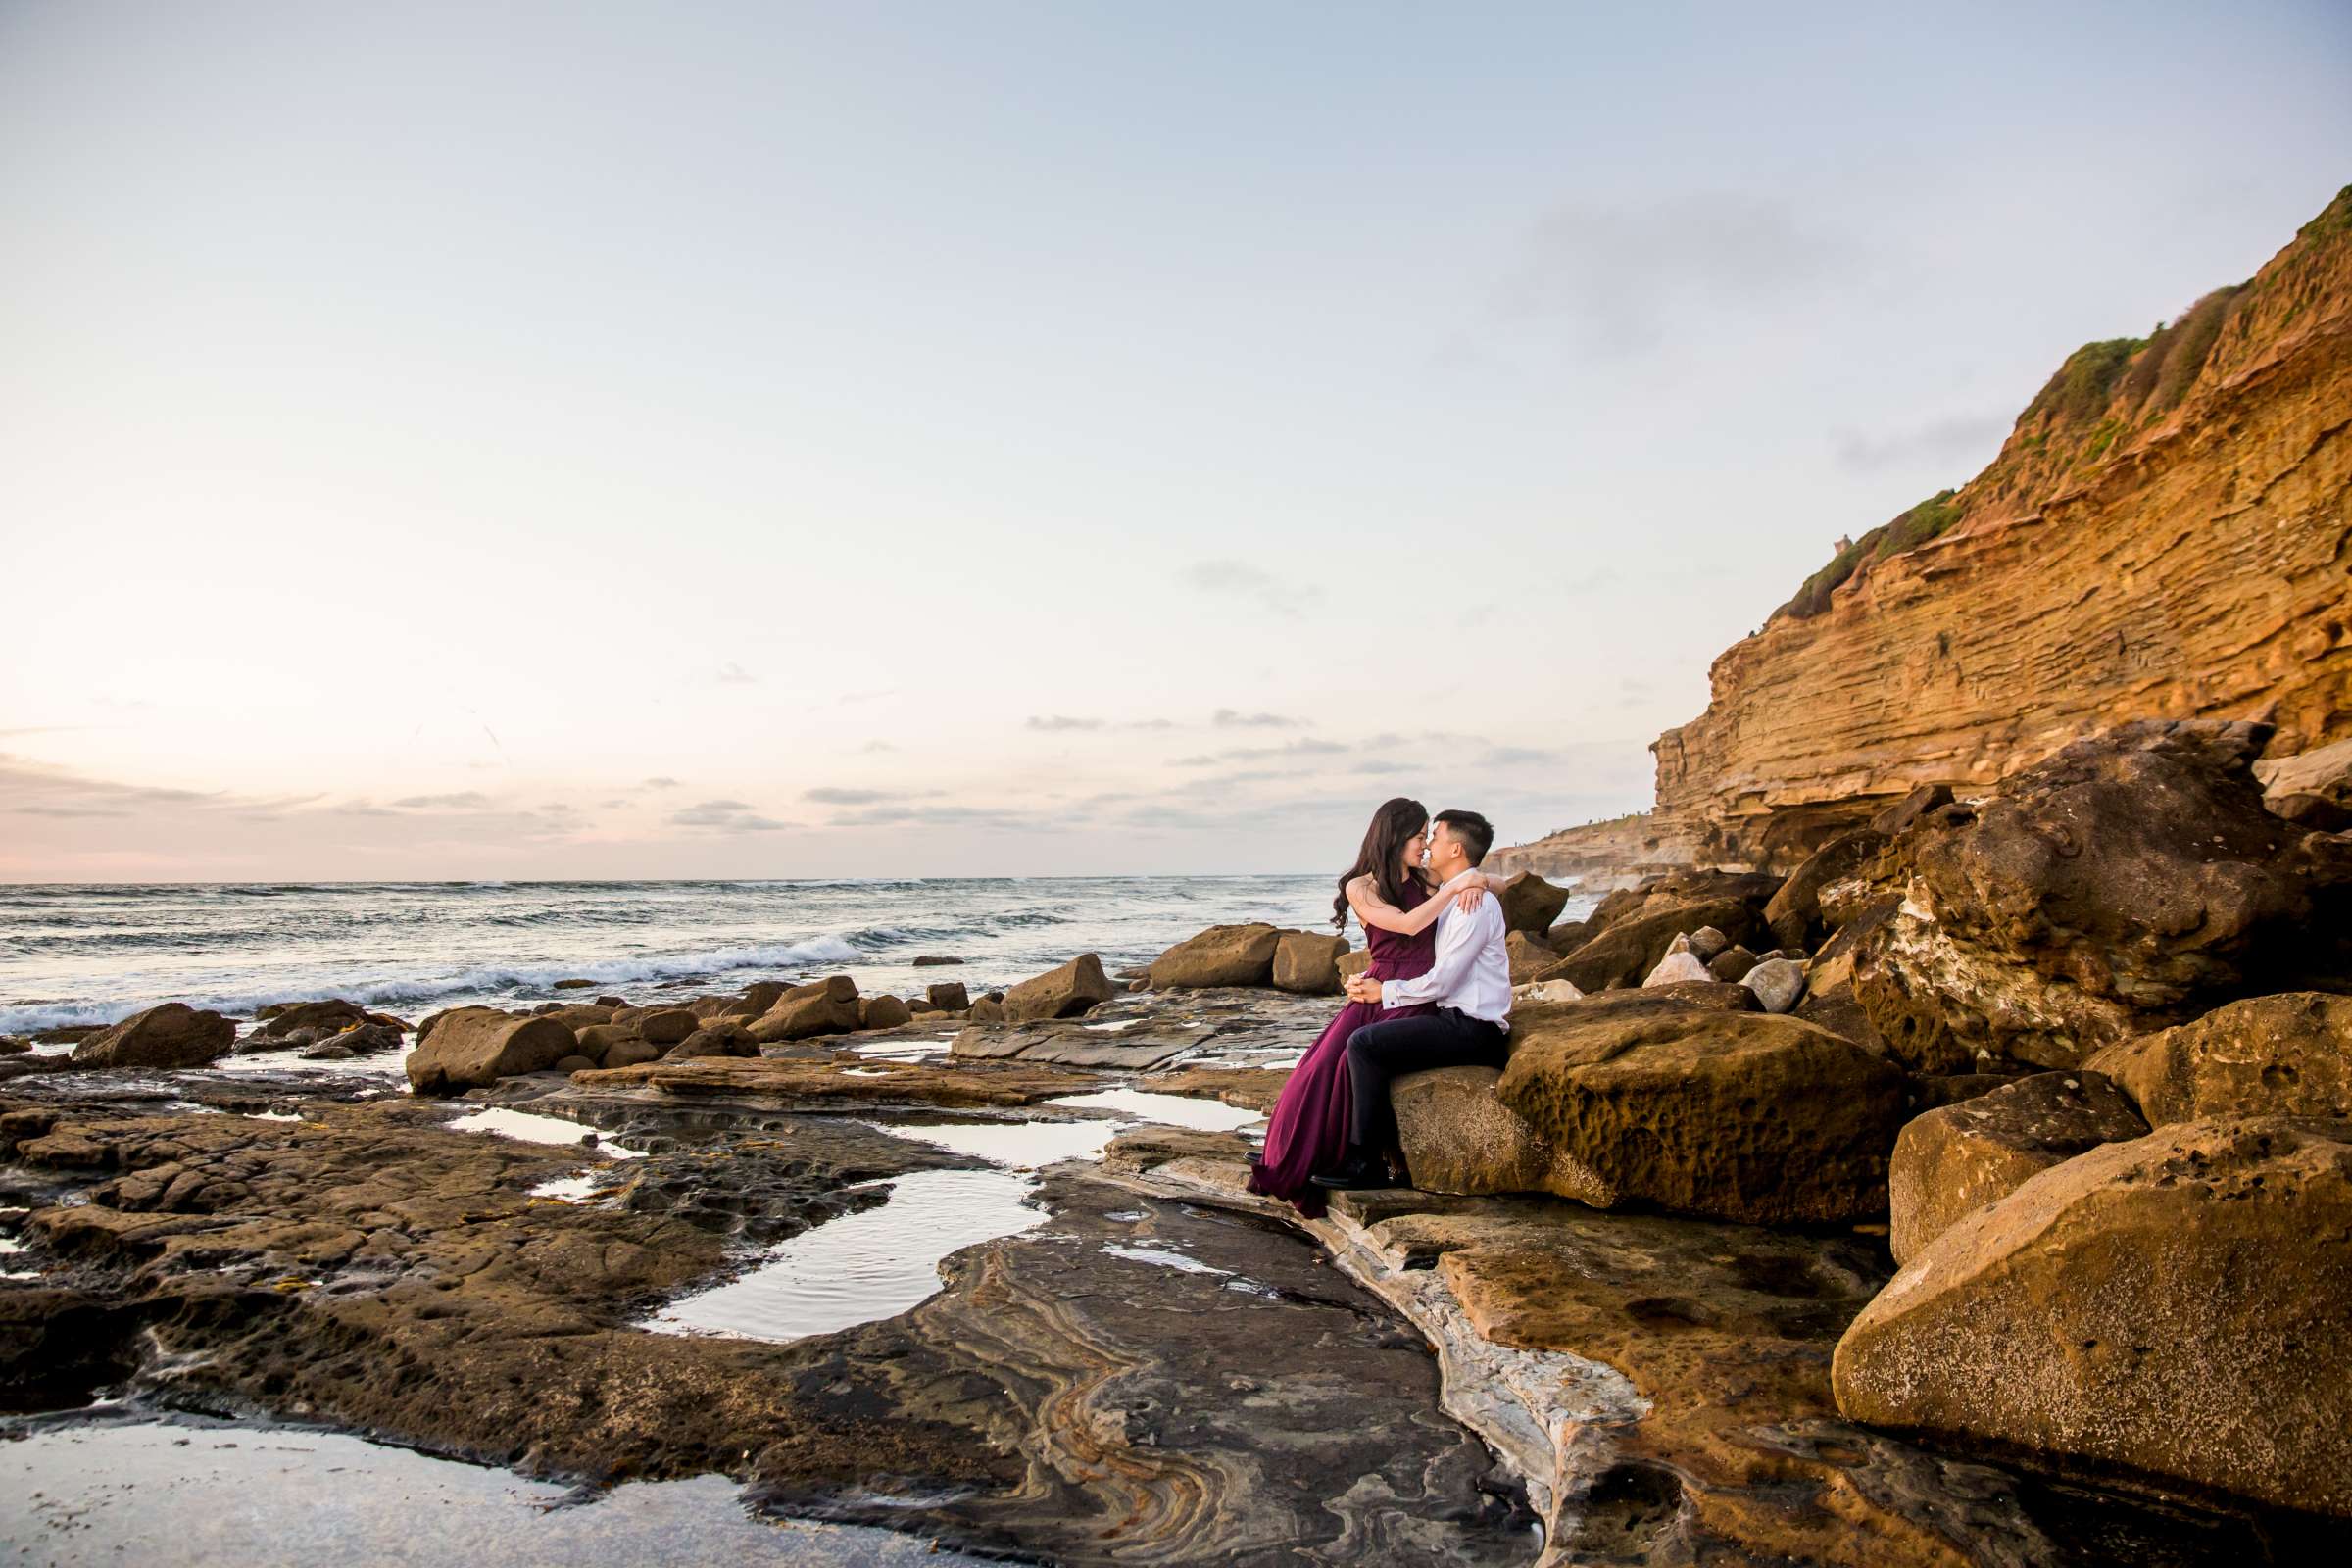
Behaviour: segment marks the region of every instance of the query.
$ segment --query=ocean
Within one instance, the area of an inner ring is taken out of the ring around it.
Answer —
[[[411,1018],[460,1004],[506,1005],[554,998],[553,982],[575,978],[626,997],[734,990],[755,980],[849,972],[864,992],[917,993],[932,980],[962,979],[974,991],[1013,983],[1091,950],[1112,970],[1138,964],[1209,924],[1257,920],[1328,931],[1334,876],[1290,876],[740,881],[0,885],[0,1034],[111,1021],[167,1000],[242,1017],[270,1003],[339,996]],[[961,967],[913,967],[919,954],[962,957]]]

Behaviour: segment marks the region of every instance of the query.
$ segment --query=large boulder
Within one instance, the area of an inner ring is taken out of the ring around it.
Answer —
[[[1735,942],[1744,942],[1759,929],[1757,903],[1742,899],[1701,898],[1664,900],[1645,904],[1600,930],[1599,934],[1532,977],[1538,980],[1566,978],[1588,993],[1640,985],[1663,958],[1677,938],[1711,925]]]
[[[1303,995],[1336,995],[1343,989],[1338,962],[1350,949],[1346,937],[1332,933],[1298,930],[1280,932],[1271,970],[1271,982],[1277,989]]]
[[[109,1067],[184,1068],[204,1065],[229,1052],[236,1026],[219,1012],[193,1009],[180,1003],[167,1003],[143,1011],[77,1042],[71,1056],[76,1067]]]
[[[2330,832],[2352,831],[2352,739],[2295,755],[2256,762],[2252,770],[2265,787],[2266,808],[2288,821],[2308,829]]]
[[[787,989],[748,1029],[754,1039],[762,1044],[797,1040],[826,1034],[853,1032],[858,1027],[860,1016],[859,999],[855,984],[848,975],[833,975],[826,979]]]
[[[2005,1196],[2041,1171],[2104,1144],[2145,1136],[2148,1126],[2115,1082],[2096,1072],[2077,1070],[2034,1074],[1912,1118],[1897,1137],[1889,1168],[1890,1250],[1898,1263],[1907,1261],[1960,1217]]]
[[[1510,981],[1515,986],[1530,983],[1539,972],[1549,967],[1558,960],[1559,955],[1526,932],[1513,930],[1506,935],[1505,948]]]
[[[750,1057],[760,1055],[760,1043],[755,1039],[747,1026],[724,1020],[699,1028],[672,1045],[662,1054],[663,1059],[680,1060],[707,1057]]]
[[[878,994],[862,1002],[860,1026],[868,1031],[896,1028],[911,1022],[912,1012],[903,999],[887,994]]]
[[[2224,1005],[2188,1023],[2102,1049],[2084,1066],[2114,1077],[2152,1125],[2219,1115],[2285,1115],[2352,1118],[2352,998],[2309,991],[2256,997]]]
[[[302,1033],[315,1040],[334,1035],[349,1027],[369,1021],[371,1015],[358,1004],[343,999],[326,1000],[275,1004],[263,1010],[267,1014],[252,1033],[260,1039],[275,1042]]]
[[[1394,1080],[1390,1095],[1412,1186],[1427,1192],[1462,1195],[1544,1192],[1608,1208],[1618,1195],[1592,1171],[1560,1154],[1533,1126],[1501,1101],[1495,1089],[1502,1075],[1498,1068],[1462,1064],[1404,1075]]]
[[[1887,1156],[1905,1113],[1907,1076],[1842,1039],[1793,1019],[1712,1009],[1643,992],[1655,1004],[1609,1006],[1603,998],[1534,1009],[1514,1021],[1511,1055],[1499,1085],[1499,1096],[1560,1152],[1616,1194],[1685,1212],[1755,1224],[1864,1220],[1886,1212]]]
[[[1950,787],[1942,784],[1924,784],[1916,787],[1900,800],[1884,808],[1871,818],[1869,827],[1884,837],[1890,839],[1930,812],[1951,803],[1955,797]]]
[[[1506,879],[1499,893],[1506,930],[1541,936],[1550,927],[1565,907],[1570,896],[1568,890],[1549,883],[1532,871],[1521,871]]]
[[[926,990],[926,999],[932,1007],[943,1012],[959,1012],[969,1007],[971,1004],[966,985],[959,981],[932,983]]]
[[[2143,1138],[2103,1146],[2035,1175],[2003,1200],[1954,1222],[1909,1262],[1848,1327],[1834,1355],[1833,1385],[1839,1411],[1860,1424],[2005,1445],[2339,1518],[2352,1517],[2352,1384],[2342,1356],[2352,1338],[2352,1123],[2221,1117],[2174,1124]]]
[[[2249,765],[2271,731],[2263,724],[2184,720],[2135,723],[2079,742],[2005,780],[1984,803],[1947,805],[1922,817],[1893,842],[1879,864],[1902,878],[1903,904],[1857,951],[1855,992],[1891,1050],[1921,1072],[1953,1072],[1984,1056],[2066,1068],[2105,1045],[2180,1021],[2200,1008],[2322,962],[2344,934],[2315,912],[2352,882],[2352,841],[2300,832],[2265,810]]]
[[[673,1045],[687,1039],[705,1022],[687,1007],[667,1007],[645,1012],[635,1020],[635,1031],[651,1044],[662,1046]]]
[[[627,1025],[605,1024],[587,1026],[575,1031],[574,1043],[576,1052],[600,1065],[613,1065],[607,1059],[615,1047],[630,1041],[642,1042],[643,1038]],[[660,1048],[649,1048],[656,1056],[660,1054]]]
[[[1166,950],[1148,966],[1152,989],[1267,986],[1270,981],[1273,965],[1283,933],[1271,924],[1216,925]]]
[[[440,1013],[428,1036],[409,1054],[405,1066],[413,1091],[424,1095],[447,1095],[489,1085],[501,1078],[547,1069],[577,1051],[573,1031],[549,1018],[514,1015],[484,1006],[468,1006]]]
[[[1004,1021],[1017,1023],[1077,1015],[1111,998],[1116,992],[1096,954],[1083,954],[1052,970],[1019,983],[1004,994],[1002,1004]],[[981,1021],[976,1004],[972,1011],[973,1021]]]
[[[575,1032],[581,1028],[612,1022],[618,1009],[590,1003],[563,1004],[536,1009],[535,1015],[549,1018]]]
[[[1372,956],[1368,950],[1354,950],[1341,956],[1335,966],[1343,983],[1366,971],[1371,966]]]
[[[1888,836],[1873,828],[1859,828],[1835,837],[1799,863],[1765,906],[1763,917],[1778,946],[1810,950],[1829,934],[1819,904],[1822,888],[1853,876],[1885,848]]]

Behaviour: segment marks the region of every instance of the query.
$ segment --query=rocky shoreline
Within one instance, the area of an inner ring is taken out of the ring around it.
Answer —
[[[301,1422],[591,1485],[720,1473],[776,1514],[926,1535],[956,1549],[1043,1561],[2288,1563],[2348,1544],[2352,1201],[2352,842],[2265,809],[2258,725],[2132,725],[2062,751],[1973,802],[1924,795],[1783,877],[1683,870],[1610,896],[1587,920],[1559,922],[1565,895],[1529,876],[1505,892],[1520,988],[1509,1067],[1446,1069],[1399,1082],[1396,1100],[1414,1190],[1346,1196],[1316,1222],[1245,1192],[1251,1134],[1231,1123],[1269,1106],[1354,956],[1315,934],[1217,926],[1121,977],[1084,956],[1004,992],[863,998],[844,975],[642,1007],[620,997],[405,1019],[313,1003],[245,1025],[167,1004],[85,1037],[69,1055],[0,1056],[0,1231],[16,1250],[0,1293],[0,1390],[19,1416],[123,1398],[140,1407]],[[999,1183],[1024,1217],[939,1259],[937,1294],[837,1330],[760,1337],[662,1332],[660,1317],[853,1217],[914,1248],[932,1219],[900,1199],[936,1171]],[[389,1037],[408,1046],[405,1096],[343,1068]],[[211,1065],[255,1043],[291,1055],[260,1074]],[[511,1112],[565,1142],[492,1135]]]

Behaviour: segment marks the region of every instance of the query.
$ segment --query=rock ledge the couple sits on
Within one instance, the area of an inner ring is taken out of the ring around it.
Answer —
[[[2282,1508],[2352,1519],[2352,1379],[2345,1374],[2343,1346],[2352,1340],[2352,1124],[2321,1120],[2211,1118],[2164,1126],[2146,1137],[2105,1145],[2035,1175],[1999,1201],[1962,1217],[1916,1254],[1844,1332],[1832,1366],[1837,1404],[1848,1419],[1877,1426],[2006,1445],[2234,1494]]]
[[[140,1012],[76,1043],[71,1056],[75,1066],[175,1068],[201,1066],[218,1058],[230,1049],[236,1026],[218,1011],[198,1011],[180,1003],[167,1003]]]
[[[1620,1195],[1593,1170],[1561,1153],[1496,1094],[1501,1069],[1462,1064],[1404,1075],[1392,1083],[1391,1099],[1412,1186],[1426,1192],[1470,1196],[1544,1192],[1607,1208],[1617,1202]]]

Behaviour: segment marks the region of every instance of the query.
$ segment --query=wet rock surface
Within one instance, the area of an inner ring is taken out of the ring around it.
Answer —
[[[1314,1224],[1244,1192],[1249,1145],[1225,1106],[1264,1110],[1334,1004],[1277,990],[1123,993],[1084,1019],[1188,1043],[1156,1071],[951,1055],[952,1020],[615,1070],[512,1075],[449,1101],[384,1095],[385,1082],[303,1069],[52,1073],[12,1083],[0,1104],[0,1242],[21,1241],[27,1279],[0,1281],[0,1381],[18,1409],[63,1409],[114,1391],[147,1407],[303,1418],[536,1474],[572,1478],[727,1476],[777,1514],[906,1532],[956,1550],[1064,1562],[1673,1562],[2038,1563],[2267,1561],[2278,1525],[2023,1472],[1958,1433],[1935,1449],[1840,1418],[1830,1396],[1830,1348],[1892,1268],[1876,1234],[1750,1227],[1517,1196],[1345,1195]],[[765,1340],[649,1331],[687,1303],[841,1226],[889,1222],[901,1195],[946,1179],[999,1183],[1032,1208],[1029,1227],[948,1253],[927,1300],[835,1332]],[[1711,999],[1746,988],[1713,983],[1569,1002],[1589,1020],[1803,1029]],[[1099,1163],[1051,1161],[1102,1146],[1132,1090],[1195,1117],[1119,1132]],[[547,1145],[491,1135],[485,1112],[518,1114]],[[991,1030],[1085,1033],[1072,1021]]]

